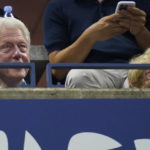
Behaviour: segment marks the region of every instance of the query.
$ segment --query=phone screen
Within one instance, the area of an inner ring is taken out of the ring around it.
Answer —
[[[129,5],[122,4],[121,6],[120,4],[119,10],[126,10],[128,6]]]
[[[121,10],[125,10],[129,7],[135,7],[135,5],[136,5],[134,1],[122,1],[118,2],[115,12],[116,12],[116,13]]]

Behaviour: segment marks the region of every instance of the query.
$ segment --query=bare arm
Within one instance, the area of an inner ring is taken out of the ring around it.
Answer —
[[[101,41],[109,39],[119,34],[121,34],[127,31],[127,29],[118,25],[118,21],[120,17],[120,15],[118,14],[112,14],[114,15],[107,16],[101,19],[92,25],[84,31],[81,35],[73,44],[66,48],[62,50],[57,50],[51,53],[50,52],[49,58],[51,63],[61,63],[68,62],[75,63],[79,63],[84,61],[90,52],[93,46],[97,41]],[[67,70],[53,70],[53,73],[55,77],[59,80],[63,79],[65,76],[67,72]]]
[[[146,28],[143,28],[142,32],[135,36],[136,39],[140,47],[144,50],[145,50],[150,47],[150,34],[149,30],[145,27]]]
[[[84,60],[87,56],[91,50],[94,43],[95,42],[91,39],[87,37],[84,34],[80,36],[73,44],[66,48],[62,50],[57,50],[51,53],[50,52],[49,59],[51,63],[58,63],[62,62],[60,63],[71,62],[69,63],[79,62],[79,63],[84,61]],[[61,70],[55,69],[53,70],[52,71],[53,75],[59,80],[62,80],[66,75],[68,71],[69,70]]]

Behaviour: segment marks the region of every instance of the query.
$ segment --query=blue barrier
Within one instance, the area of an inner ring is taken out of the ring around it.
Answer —
[[[75,150],[73,149],[80,150],[81,148],[68,149],[69,142],[73,136],[77,137],[78,133],[82,138],[81,142],[79,144],[86,144],[90,147],[92,142],[94,143],[93,147],[89,149],[92,150],[110,150],[109,144],[113,144],[112,150],[149,150],[150,148],[150,99],[88,99],[84,100],[74,99],[64,99],[58,100],[54,99],[48,100],[42,100],[36,99],[34,100],[0,100],[0,148],[8,142],[9,150]],[[97,134],[101,135],[101,138],[95,137],[95,138],[91,135],[86,135],[92,140],[90,141],[87,140],[85,135],[83,138],[83,133],[90,133]],[[141,148],[135,148],[136,142],[138,139],[141,144]],[[99,148],[95,149],[93,148],[100,145],[106,148]],[[76,145],[70,147],[79,147],[77,142]],[[84,148],[82,150],[90,150]],[[118,146],[115,142],[119,143]],[[2,150],[8,150],[3,148]],[[104,142],[105,139],[107,143]]]
[[[150,69],[150,64],[131,64],[115,63],[48,63],[46,67],[46,76],[47,86],[50,87],[65,87],[59,83],[56,85],[53,84],[52,73],[52,69]]]
[[[0,68],[29,68],[30,70],[30,84],[27,85],[27,87],[35,87],[36,86],[36,82],[35,69],[35,64],[33,63],[0,63]]]

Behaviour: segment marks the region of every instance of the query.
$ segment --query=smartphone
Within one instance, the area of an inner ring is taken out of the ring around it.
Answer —
[[[129,7],[135,7],[136,5],[135,1],[121,1],[119,2],[118,2],[115,12],[116,13],[121,10],[124,9],[125,10]]]

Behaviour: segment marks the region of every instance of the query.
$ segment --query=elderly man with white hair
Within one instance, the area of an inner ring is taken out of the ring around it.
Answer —
[[[5,17],[7,18],[0,17],[0,62],[19,63],[26,63],[30,62],[29,52],[30,46],[30,35],[29,31],[23,22],[15,18],[9,17]],[[6,88],[7,87],[18,87],[25,83],[24,79],[27,75],[28,71],[28,69],[23,68],[15,69],[17,68],[9,69],[11,68],[8,68],[4,69],[0,69],[0,87]]]

